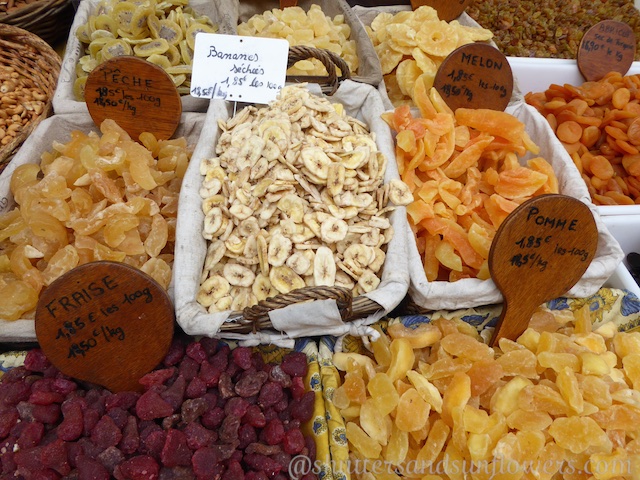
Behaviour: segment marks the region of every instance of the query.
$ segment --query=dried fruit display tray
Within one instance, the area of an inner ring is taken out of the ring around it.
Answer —
[[[591,202],[586,186],[572,161],[544,118],[532,107],[521,100],[511,103],[506,111],[516,117],[525,125],[525,129],[534,143],[540,147],[539,155],[550,163],[558,179],[559,193],[579,199],[588,205],[594,214],[598,230],[598,245],[596,256],[583,277],[567,294],[572,297],[584,297],[594,294],[612,274],[622,258],[622,252],[617,242],[604,225],[595,207]],[[492,280],[482,280],[475,278],[462,279],[455,282],[439,281],[428,282],[426,277],[415,242],[409,242],[411,282],[409,293],[412,299],[417,305],[430,310],[469,308],[502,302],[502,296]]]
[[[576,60],[566,59],[553,59],[508,57],[514,77],[523,95],[530,92],[544,92],[552,84],[562,85],[567,84],[578,86],[582,85],[585,81],[578,68]],[[602,216],[640,214],[640,205],[599,205],[595,207]],[[632,65],[627,74],[632,75],[640,73],[640,62],[636,61]]]
[[[85,47],[76,36],[76,32],[80,26],[88,22],[89,17],[95,13],[101,0],[88,0],[80,2],[72,25],[69,34],[57,87],[53,100],[53,109],[56,114],[67,113],[84,113],[88,111],[86,105],[83,101],[78,101],[74,93],[74,83],[76,79],[76,69],[80,68],[79,63],[80,58],[85,55],[84,51]],[[207,16],[218,28],[218,32],[226,34],[235,34],[235,25],[230,24],[231,20],[227,12],[231,9],[234,2],[230,0],[224,0],[213,2],[202,0],[193,0],[188,3],[196,13]],[[186,94],[182,99],[182,108],[184,112],[206,112],[209,103],[208,99],[196,98]]]
[[[55,143],[63,144],[69,142],[71,132],[76,131],[87,133],[100,131],[89,115],[77,114],[55,115],[41,122],[10,163],[0,176],[0,214],[14,210],[15,204],[10,188],[12,176],[17,167],[27,164],[39,163],[43,153],[52,151]],[[21,342],[36,341],[33,317],[9,321],[0,319],[0,342]],[[192,112],[183,114],[174,138],[184,137],[191,149],[197,142],[204,123],[205,114]],[[173,297],[173,283],[169,283],[168,294]]]
[[[359,65],[356,72],[350,72],[353,80],[376,86],[382,81],[382,76],[379,62],[377,56],[362,24],[345,0],[304,0],[297,2],[297,6],[308,12],[312,5],[318,5],[323,13],[332,19],[338,15],[344,16],[344,22],[350,29],[350,39],[355,41],[357,58]],[[229,11],[231,16],[235,18],[237,24],[245,22],[254,15],[260,15],[273,9],[279,8],[280,3],[272,0],[246,1],[238,0],[234,3],[234,8]],[[297,45],[306,45],[303,40],[298,40]],[[317,49],[326,47],[318,45]]]
[[[389,218],[394,234],[387,248],[380,285],[369,293],[354,298],[353,305],[354,316],[363,318],[345,324],[334,299],[292,305],[267,312],[274,328],[258,332],[259,324],[241,333],[232,332],[240,324],[245,324],[243,315],[230,309],[210,314],[197,300],[203,271],[208,252],[207,242],[203,235],[205,216],[200,191],[204,181],[199,167],[202,160],[216,157],[215,148],[220,136],[217,121],[225,121],[233,116],[230,111],[231,106],[214,100],[207,115],[206,124],[186,175],[181,193],[178,221],[175,267],[176,309],[178,322],[188,334],[250,339],[255,342],[290,344],[293,338],[319,335],[330,330],[336,333],[366,329],[363,324],[371,323],[390,311],[404,298],[409,285],[408,268],[406,253],[406,216],[404,207],[398,207]],[[393,160],[393,145],[389,130],[379,116],[384,110],[378,90],[369,85],[348,80],[341,84],[334,96],[326,97],[333,103],[342,103],[346,113],[365,123],[375,134],[377,148],[388,158],[384,179],[385,184],[399,177]],[[376,307],[366,312],[361,309],[362,303]]]
[[[175,340],[160,365],[140,379],[141,391],[111,393],[103,388],[75,381],[59,373],[38,349],[0,354],[0,398],[6,427],[0,433],[0,441],[4,446],[16,441],[22,431],[29,431],[30,444],[3,452],[4,473],[17,469],[34,472],[45,468],[60,475],[86,475],[86,471],[99,478],[161,478],[178,475],[182,478],[213,478],[241,478],[251,470],[288,473],[291,459],[301,455],[326,470],[330,463],[329,441],[316,343],[305,340],[298,341],[293,351],[269,347],[249,348],[206,338],[198,341],[182,337]],[[40,445],[43,432],[37,433],[43,424],[57,434],[55,441]],[[31,392],[30,401],[21,401],[25,391]],[[11,428],[21,422],[22,428]]]

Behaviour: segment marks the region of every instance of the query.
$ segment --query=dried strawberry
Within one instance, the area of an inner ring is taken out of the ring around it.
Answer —
[[[160,456],[162,464],[168,467],[183,466],[187,466],[191,464],[191,459],[192,453],[187,443],[187,436],[182,432],[175,429],[170,429],[167,433],[165,443]]]
[[[152,390],[149,390],[142,395],[138,400],[136,404],[136,413],[139,418],[143,420],[151,420],[157,418],[167,417],[173,413],[173,407],[163,399],[159,394]]]

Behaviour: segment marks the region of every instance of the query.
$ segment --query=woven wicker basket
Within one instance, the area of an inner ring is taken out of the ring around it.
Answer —
[[[359,296],[354,299],[350,290],[342,287],[332,287],[320,286],[318,287],[306,287],[265,299],[256,305],[245,308],[242,312],[233,312],[228,321],[221,326],[221,331],[227,333],[253,333],[266,329],[273,329],[269,316],[270,311],[288,306],[293,304],[317,300],[335,299],[343,321],[347,322],[370,315],[383,309],[379,304],[364,296]],[[327,70],[329,76],[288,76],[286,81],[296,83],[307,82],[318,83],[325,94],[332,95],[337,89],[341,81],[351,77],[348,65],[341,57],[327,50],[304,46],[293,46],[289,48],[288,68],[298,61],[311,58],[315,58],[321,61]],[[340,75],[337,74],[337,68],[340,68]]]
[[[0,22],[9,25],[18,27],[33,33],[52,45],[66,40],[74,17],[75,11],[71,0],[37,0],[5,13],[0,13]]]
[[[8,144],[0,148],[0,171],[4,168],[12,154],[26,139],[40,121],[48,116],[52,111],[52,98],[56,87],[61,65],[61,59],[53,49],[39,37],[23,29],[0,23],[0,65],[13,67],[15,71],[41,89],[47,96],[45,106],[41,114],[37,116],[23,128],[19,135]]]

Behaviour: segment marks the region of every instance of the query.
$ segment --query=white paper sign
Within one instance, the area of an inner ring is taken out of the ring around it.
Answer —
[[[191,83],[191,95],[195,97],[224,99],[230,101],[266,104],[275,99],[279,91],[285,84],[289,45],[287,40],[231,35],[200,33],[196,36]]]

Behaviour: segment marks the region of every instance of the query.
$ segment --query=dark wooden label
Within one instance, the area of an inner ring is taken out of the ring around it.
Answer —
[[[497,110],[504,110],[510,101],[513,89],[513,76],[511,68],[506,58],[500,51],[488,44],[474,43],[459,47],[446,57],[439,68],[434,80],[434,86],[450,108],[454,110],[461,107],[468,108],[485,108]]]
[[[173,334],[174,313],[172,305],[165,291],[151,277],[132,267],[121,263],[100,261],[85,264],[74,269],[59,278],[43,291],[36,309],[35,326],[37,338],[44,352],[53,364],[67,375],[104,386],[113,391],[138,390],[140,377],[157,366],[168,350]]]
[[[89,75],[85,89],[85,99],[90,115],[98,126],[106,119],[113,119],[136,141],[142,132],[150,132],[160,139],[168,139],[172,137],[179,123],[182,110],[181,100],[171,77],[160,67],[137,57],[130,56],[114,57],[99,65]]]
[[[612,20],[606,20],[598,23],[592,27],[584,34],[577,53],[577,63],[580,71],[587,81],[598,81],[608,73],[613,71],[626,74],[633,62],[636,50],[636,40],[633,29],[627,24]]]
[[[414,10],[422,6],[429,6],[435,9],[438,13],[439,19],[449,22],[460,16],[471,2],[471,0],[411,0],[411,5]]]
[[[581,278],[595,256],[598,240],[598,233],[594,218],[587,205],[574,198],[563,195],[542,195],[525,202],[508,216],[498,230],[492,242],[489,258],[491,277],[503,294],[505,306],[497,328],[495,340],[502,336],[514,339],[525,330],[535,309],[545,302],[563,295]]]

